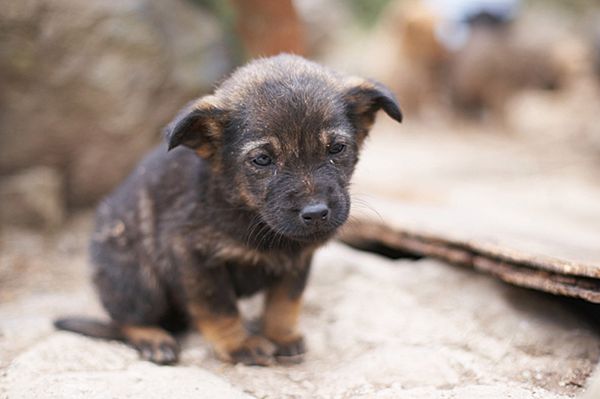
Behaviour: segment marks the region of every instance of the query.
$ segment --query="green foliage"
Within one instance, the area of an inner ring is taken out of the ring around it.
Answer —
[[[392,0],[348,0],[350,7],[357,22],[364,28],[369,28],[373,26],[379,18],[382,12],[391,1]]]
[[[214,14],[219,18],[221,22],[228,26],[233,25],[235,16],[234,11],[229,1],[217,0],[189,0],[189,1],[198,5],[210,11]]]

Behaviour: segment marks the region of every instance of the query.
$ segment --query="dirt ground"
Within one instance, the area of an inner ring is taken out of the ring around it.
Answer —
[[[0,394],[2,398],[78,397],[95,398],[173,397],[242,398],[352,398],[570,398],[580,391],[600,355],[600,339],[591,328],[553,297],[508,286],[489,277],[431,260],[392,260],[353,250],[335,242],[319,252],[307,294],[302,323],[310,350],[303,364],[261,368],[225,365],[216,360],[199,335],[191,334],[185,337],[181,364],[174,367],[160,367],[139,360],[133,350],[120,343],[104,342],[52,330],[52,317],[67,314],[86,314],[103,316],[87,281],[85,245],[91,218],[86,214],[73,221],[66,230],[50,239],[29,232],[5,231],[7,247],[2,256],[3,286],[0,309]],[[258,305],[256,299],[246,306],[250,314]]]
[[[559,399],[581,397],[595,369],[594,386],[584,399],[600,399],[600,330],[558,297],[508,285],[490,276],[428,258],[394,260],[332,242],[317,253],[302,315],[302,326],[309,350],[302,364],[281,364],[266,368],[224,364],[217,359],[199,334],[191,332],[182,338],[181,363],[163,367],[139,360],[136,351],[121,343],[100,341],[53,329],[52,320],[58,316],[85,315],[106,318],[88,279],[87,246],[93,217],[90,209],[71,216],[62,224],[68,205],[83,206],[97,200],[151,143],[157,130],[171,117],[175,108],[196,93],[208,91],[235,60],[228,11],[219,11],[224,20],[186,1],[164,3],[157,0],[101,1],[39,0],[35,1],[5,1],[0,20],[2,28],[2,79],[0,127],[0,172],[15,178],[9,188],[16,188],[15,207],[0,200],[0,216],[39,219],[38,225],[59,226],[54,231],[33,231],[0,225],[0,399],[43,398],[220,398]],[[545,54],[561,62],[557,90],[533,90],[517,87],[505,99],[504,86],[515,86],[514,79],[550,68],[550,62],[528,63],[529,57],[516,58],[483,40],[481,63],[474,61],[460,74],[462,64],[426,51],[432,45],[419,40],[436,31],[429,18],[406,30],[391,3],[371,35],[356,27],[349,6],[340,1],[296,1],[307,26],[308,47],[313,42],[321,60],[338,70],[377,78],[399,93],[406,121],[399,127],[381,113],[354,180],[353,212],[380,216],[374,196],[381,196],[406,205],[451,207],[482,216],[511,231],[541,226],[542,255],[549,245],[561,250],[565,234],[583,248],[599,248],[600,198],[599,80],[600,51],[588,49],[582,30],[599,18],[579,5],[582,14],[555,15],[547,2],[539,2],[539,17],[523,23],[525,37]],[[463,120],[466,110],[455,110],[457,95],[471,93],[487,104],[478,122]],[[257,297],[242,303],[248,319],[258,314],[262,298]],[[469,84],[464,93],[455,84],[463,74]],[[516,71],[513,77],[485,71]],[[597,249],[590,262],[600,265]],[[455,60],[470,60],[463,51]],[[426,220],[442,219],[428,214]]]
[[[52,329],[51,320],[58,315],[83,314],[105,317],[87,280],[86,248],[91,222],[90,212],[74,216],[63,230],[50,234],[13,229],[3,230],[0,262],[0,398],[162,398],[166,396],[181,398],[434,398],[455,399],[503,398],[571,398],[579,395],[600,357],[600,336],[582,317],[555,297],[506,285],[488,276],[433,260],[392,260],[332,243],[318,253],[307,292],[302,324],[310,351],[302,364],[263,368],[227,365],[217,361],[199,334],[191,333],[184,337],[181,363],[172,367],[161,367],[139,360],[135,351],[120,343],[99,341]],[[416,202],[429,192],[428,176],[436,176],[436,183],[470,173],[472,186],[487,173],[507,169],[539,168],[538,162],[528,154],[501,165],[474,149],[493,138],[480,138],[461,149],[441,137],[407,136],[405,145],[394,152],[406,157],[405,182],[419,181],[422,189],[415,198],[408,183],[396,189]],[[479,169],[475,179],[464,156],[467,151],[485,159],[489,168]],[[563,151],[552,157],[545,150],[543,165],[551,165],[557,159],[573,164]],[[260,297],[243,304],[249,318],[260,308]],[[425,153],[433,141],[438,142],[436,153]],[[435,159],[437,168],[423,164],[423,159]],[[364,158],[376,170],[374,157],[372,153]],[[364,180],[368,167],[356,176]],[[512,175],[504,175],[504,181],[514,181]],[[380,148],[374,138],[371,149]]]

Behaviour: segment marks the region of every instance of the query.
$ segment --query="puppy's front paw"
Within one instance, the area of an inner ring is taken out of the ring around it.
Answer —
[[[306,346],[304,338],[300,335],[288,340],[281,342],[275,342],[276,346],[275,357],[280,361],[287,363],[300,363],[303,359],[303,354],[306,353]]]
[[[274,359],[273,356],[277,348],[277,347],[268,340],[260,336],[250,336],[237,348],[229,352],[228,356],[231,363],[241,363],[247,365],[267,366],[273,364]]]

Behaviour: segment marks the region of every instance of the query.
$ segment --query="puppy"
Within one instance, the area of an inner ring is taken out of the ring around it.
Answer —
[[[113,321],[109,324],[78,318],[68,318],[55,321],[57,327],[91,336],[125,341],[137,349],[143,358],[161,364],[175,363],[178,356],[178,345],[172,334],[191,324],[200,331],[222,360],[253,365],[268,365],[276,358],[302,355],[305,351],[304,339],[297,329],[302,294],[307,280],[314,251],[326,242],[347,219],[350,209],[349,183],[362,146],[379,108],[399,122],[402,118],[398,103],[388,89],[373,81],[343,76],[298,56],[281,55],[254,61],[239,69],[212,94],[187,105],[165,129],[168,148],[159,147],[144,159],[129,178],[99,205],[91,247],[93,279],[102,303]],[[259,333],[251,334],[243,324],[236,301],[260,291],[265,291],[265,306]]]

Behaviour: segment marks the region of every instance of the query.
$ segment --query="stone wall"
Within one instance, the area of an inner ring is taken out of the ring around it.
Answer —
[[[41,209],[53,209],[58,201],[64,209],[92,205],[120,181],[146,151],[160,140],[160,130],[183,104],[194,97],[209,91],[214,83],[231,68],[231,56],[228,52],[223,32],[216,18],[196,4],[183,0],[162,1],[158,0],[0,0],[0,188],[0,192],[10,193],[12,203],[22,208],[14,212],[37,212],[36,207],[28,208],[27,201],[18,201],[20,186],[25,196],[36,195],[22,179],[44,180],[36,171],[53,176],[52,190],[41,191],[35,202],[42,202],[47,199],[52,206],[36,205]],[[57,215],[41,216],[42,223],[56,224]],[[14,213],[3,204],[4,214]],[[31,221],[40,220],[38,216],[23,219]]]

